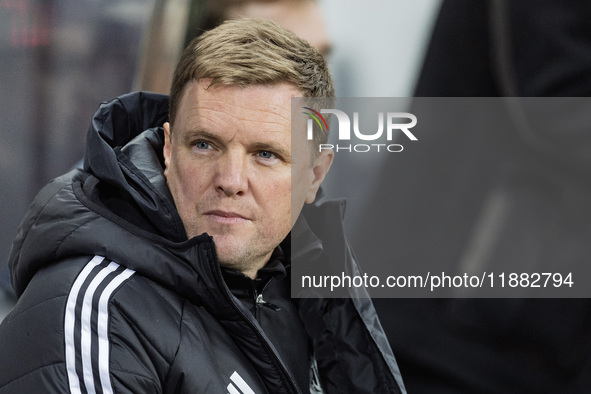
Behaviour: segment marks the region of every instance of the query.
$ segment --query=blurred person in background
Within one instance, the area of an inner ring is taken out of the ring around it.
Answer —
[[[192,3],[187,17],[186,26],[180,34],[184,39],[182,43],[183,48],[190,40],[228,20],[243,18],[259,18],[273,21],[286,28],[307,41],[325,57],[331,52],[331,46],[326,28],[326,24],[317,0],[206,0]],[[173,52],[165,56],[158,56],[169,52],[167,41],[162,38],[168,36],[173,28],[164,22],[159,30],[149,33],[145,44],[146,48],[136,78],[136,90],[145,90],[168,95],[176,58]]]
[[[480,124],[458,128],[459,123],[478,122],[478,115],[467,113],[462,120],[433,109],[440,126],[421,136],[416,150],[387,163],[381,179],[395,179],[394,187],[385,181],[370,198],[365,218],[352,240],[360,262],[386,257],[396,264],[435,262],[444,272],[462,264],[489,268],[489,273],[496,265],[532,268],[550,267],[556,271],[587,263],[591,252],[591,137],[589,122],[565,122],[589,114],[589,105],[577,105],[552,114],[541,125],[526,109],[517,114],[524,123],[517,122],[514,113],[503,116],[516,121],[509,127],[487,128]],[[591,301],[587,299],[511,299],[374,299],[374,303],[400,365],[409,393],[588,393],[591,386]],[[414,96],[420,97],[590,97],[591,91],[591,3],[583,1],[526,0],[516,1],[489,1],[453,0],[442,3]],[[378,228],[383,235],[368,230]]]
[[[198,29],[208,30],[228,19],[236,19],[246,17],[253,17],[271,20],[286,28],[307,41],[319,51],[325,58],[330,52],[330,43],[326,29],[324,18],[317,0],[222,0],[218,1],[209,1],[205,3],[204,8],[203,23],[199,25]]]

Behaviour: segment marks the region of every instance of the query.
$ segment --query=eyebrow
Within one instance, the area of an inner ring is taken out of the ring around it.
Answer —
[[[213,142],[221,143],[222,141],[220,137],[215,134],[212,133],[205,130],[199,129],[195,130],[188,131],[184,134],[183,138],[183,142],[185,143],[189,143],[196,138],[203,138],[209,140]]]
[[[261,151],[269,151],[274,152],[278,154],[287,160],[291,157],[291,149],[285,149],[284,143],[280,142],[275,143],[259,142],[255,142],[248,147],[252,150]],[[202,138],[210,141],[214,143],[222,144],[225,142],[219,136],[215,134],[201,129],[186,132],[183,138],[183,143],[191,143],[194,139],[198,138]]]

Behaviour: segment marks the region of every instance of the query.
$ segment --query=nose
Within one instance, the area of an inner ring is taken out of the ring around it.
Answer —
[[[219,158],[216,173],[214,180],[214,186],[217,191],[226,195],[225,196],[242,195],[246,192],[248,187],[247,162],[245,155],[237,151],[228,151]]]

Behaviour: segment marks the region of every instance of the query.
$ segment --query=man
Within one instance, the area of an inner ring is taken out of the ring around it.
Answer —
[[[330,153],[314,154],[311,145],[291,148],[291,97],[332,97],[334,88],[323,57],[307,43],[272,22],[245,19],[226,23],[190,43],[175,72],[170,98],[145,92],[127,95],[102,105],[91,123],[84,169],[61,176],[41,191],[21,225],[10,261],[13,285],[20,301],[0,327],[0,393],[46,392],[161,393],[370,392],[404,392],[397,367],[369,300],[290,299],[290,230],[304,203],[312,203],[333,159]],[[305,234],[317,246],[327,230],[308,226],[302,216],[296,225],[298,234]],[[327,210],[321,205],[306,208],[314,215]],[[323,217],[341,216],[330,207]],[[339,247],[347,247],[343,238]]]

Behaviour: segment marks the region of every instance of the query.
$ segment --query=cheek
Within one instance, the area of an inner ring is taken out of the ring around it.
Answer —
[[[251,177],[250,182],[254,197],[258,205],[262,207],[264,212],[273,213],[272,217],[276,220],[281,216],[285,216],[289,217],[289,213],[291,205],[292,193],[292,182],[291,173],[288,171],[280,176],[275,176],[271,174],[267,173],[256,179]]]
[[[167,181],[175,199],[185,202],[196,199],[201,193],[204,187],[203,183],[205,179],[204,175],[204,171],[198,171],[195,166],[182,162],[173,162],[168,170]],[[178,203],[180,201],[174,201]]]

